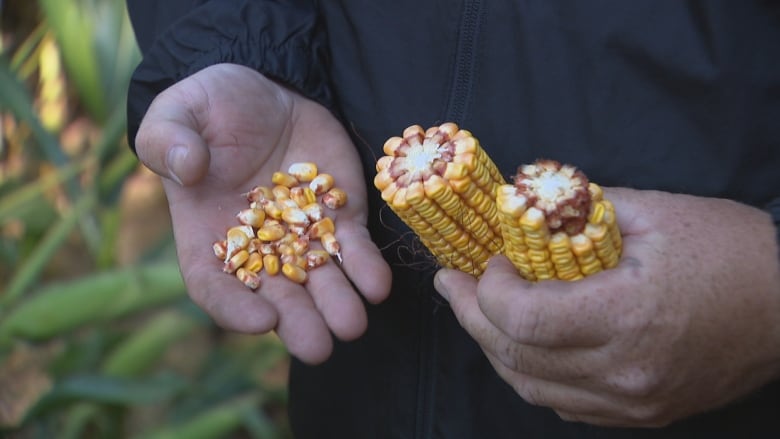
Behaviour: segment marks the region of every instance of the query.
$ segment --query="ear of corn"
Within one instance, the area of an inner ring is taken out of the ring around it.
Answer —
[[[453,123],[446,123],[426,130],[417,125],[407,128],[401,137],[390,138],[384,145],[385,156],[377,162],[377,173],[374,183],[392,210],[408,225],[412,228],[439,263],[445,267],[456,268],[475,275],[481,275],[490,256],[500,251],[503,245],[495,200],[496,189],[506,181],[472,134]]]
[[[501,228],[506,244],[505,253],[522,276],[530,280],[558,279],[575,280],[617,265],[623,247],[612,204],[603,198],[603,193],[598,185],[589,182],[582,172],[573,167],[550,160],[540,160],[533,164],[520,167],[512,185],[504,185],[498,189],[497,198]]]
[[[582,172],[573,167],[550,160],[542,160],[519,168],[513,184],[507,184],[494,164],[472,134],[451,122],[425,130],[417,125],[407,128],[401,137],[392,137],[384,145],[385,155],[377,161],[374,183],[386,203],[418,236],[440,265],[480,276],[492,254],[505,253],[523,277],[530,280],[558,279],[575,280],[617,265],[623,247],[613,205],[604,198],[600,187],[588,180]]]

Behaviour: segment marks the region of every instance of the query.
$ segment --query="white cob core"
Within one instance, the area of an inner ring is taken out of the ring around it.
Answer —
[[[430,173],[432,168],[432,163],[437,159],[441,158],[441,153],[439,150],[440,144],[426,139],[422,144],[418,143],[412,144],[406,152],[405,159],[402,166],[413,176]]]

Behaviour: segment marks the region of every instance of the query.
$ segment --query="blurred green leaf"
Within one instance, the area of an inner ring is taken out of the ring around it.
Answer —
[[[129,379],[96,375],[86,375],[69,377],[59,382],[31,408],[27,415],[28,419],[35,417],[77,401],[90,401],[104,404],[133,405],[156,403],[171,398],[187,386],[187,382],[174,374],[167,373],[148,378],[138,379]]]
[[[128,377],[135,376],[152,366],[173,342],[188,334],[197,327],[198,322],[189,316],[176,311],[165,311],[153,317],[106,356],[102,369],[107,376]]]
[[[15,338],[30,340],[46,340],[87,324],[96,324],[125,315],[131,312],[162,304],[184,296],[184,287],[176,263],[163,263],[137,268],[132,268],[101,273],[66,283],[56,283],[35,294],[12,310],[0,322],[0,348]]]

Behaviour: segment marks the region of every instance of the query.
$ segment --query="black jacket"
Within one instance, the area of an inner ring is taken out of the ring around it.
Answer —
[[[780,221],[780,53],[780,3],[768,1],[582,1],[460,0],[432,1],[172,0],[127,0],[144,59],[134,75],[129,94],[130,140],[153,96],[181,78],[216,62],[232,62],[251,66],[331,108],[348,127],[370,175],[385,139],[416,123],[426,126],[451,120],[474,132],[506,177],[520,164],[542,156],[575,164],[599,184],[730,198],[771,210]],[[780,437],[780,384],[773,383],[727,408],[687,419],[660,430],[606,429],[560,421],[551,410],[527,405],[496,374],[432,287],[433,266],[423,270],[397,240],[403,227],[369,185],[372,235],[394,268],[394,292],[384,304],[369,307],[369,332],[355,343],[337,343],[332,359],[314,368],[293,361],[290,388],[290,416],[297,438],[603,438]]]

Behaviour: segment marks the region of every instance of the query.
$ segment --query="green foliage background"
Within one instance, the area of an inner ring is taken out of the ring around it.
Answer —
[[[166,207],[157,177],[142,169],[125,142],[125,95],[130,75],[139,58],[123,0],[0,0],[0,285],[0,436],[27,438],[266,438],[289,437],[285,414],[287,353],[274,336],[244,336],[224,333],[188,300],[177,267]]]

